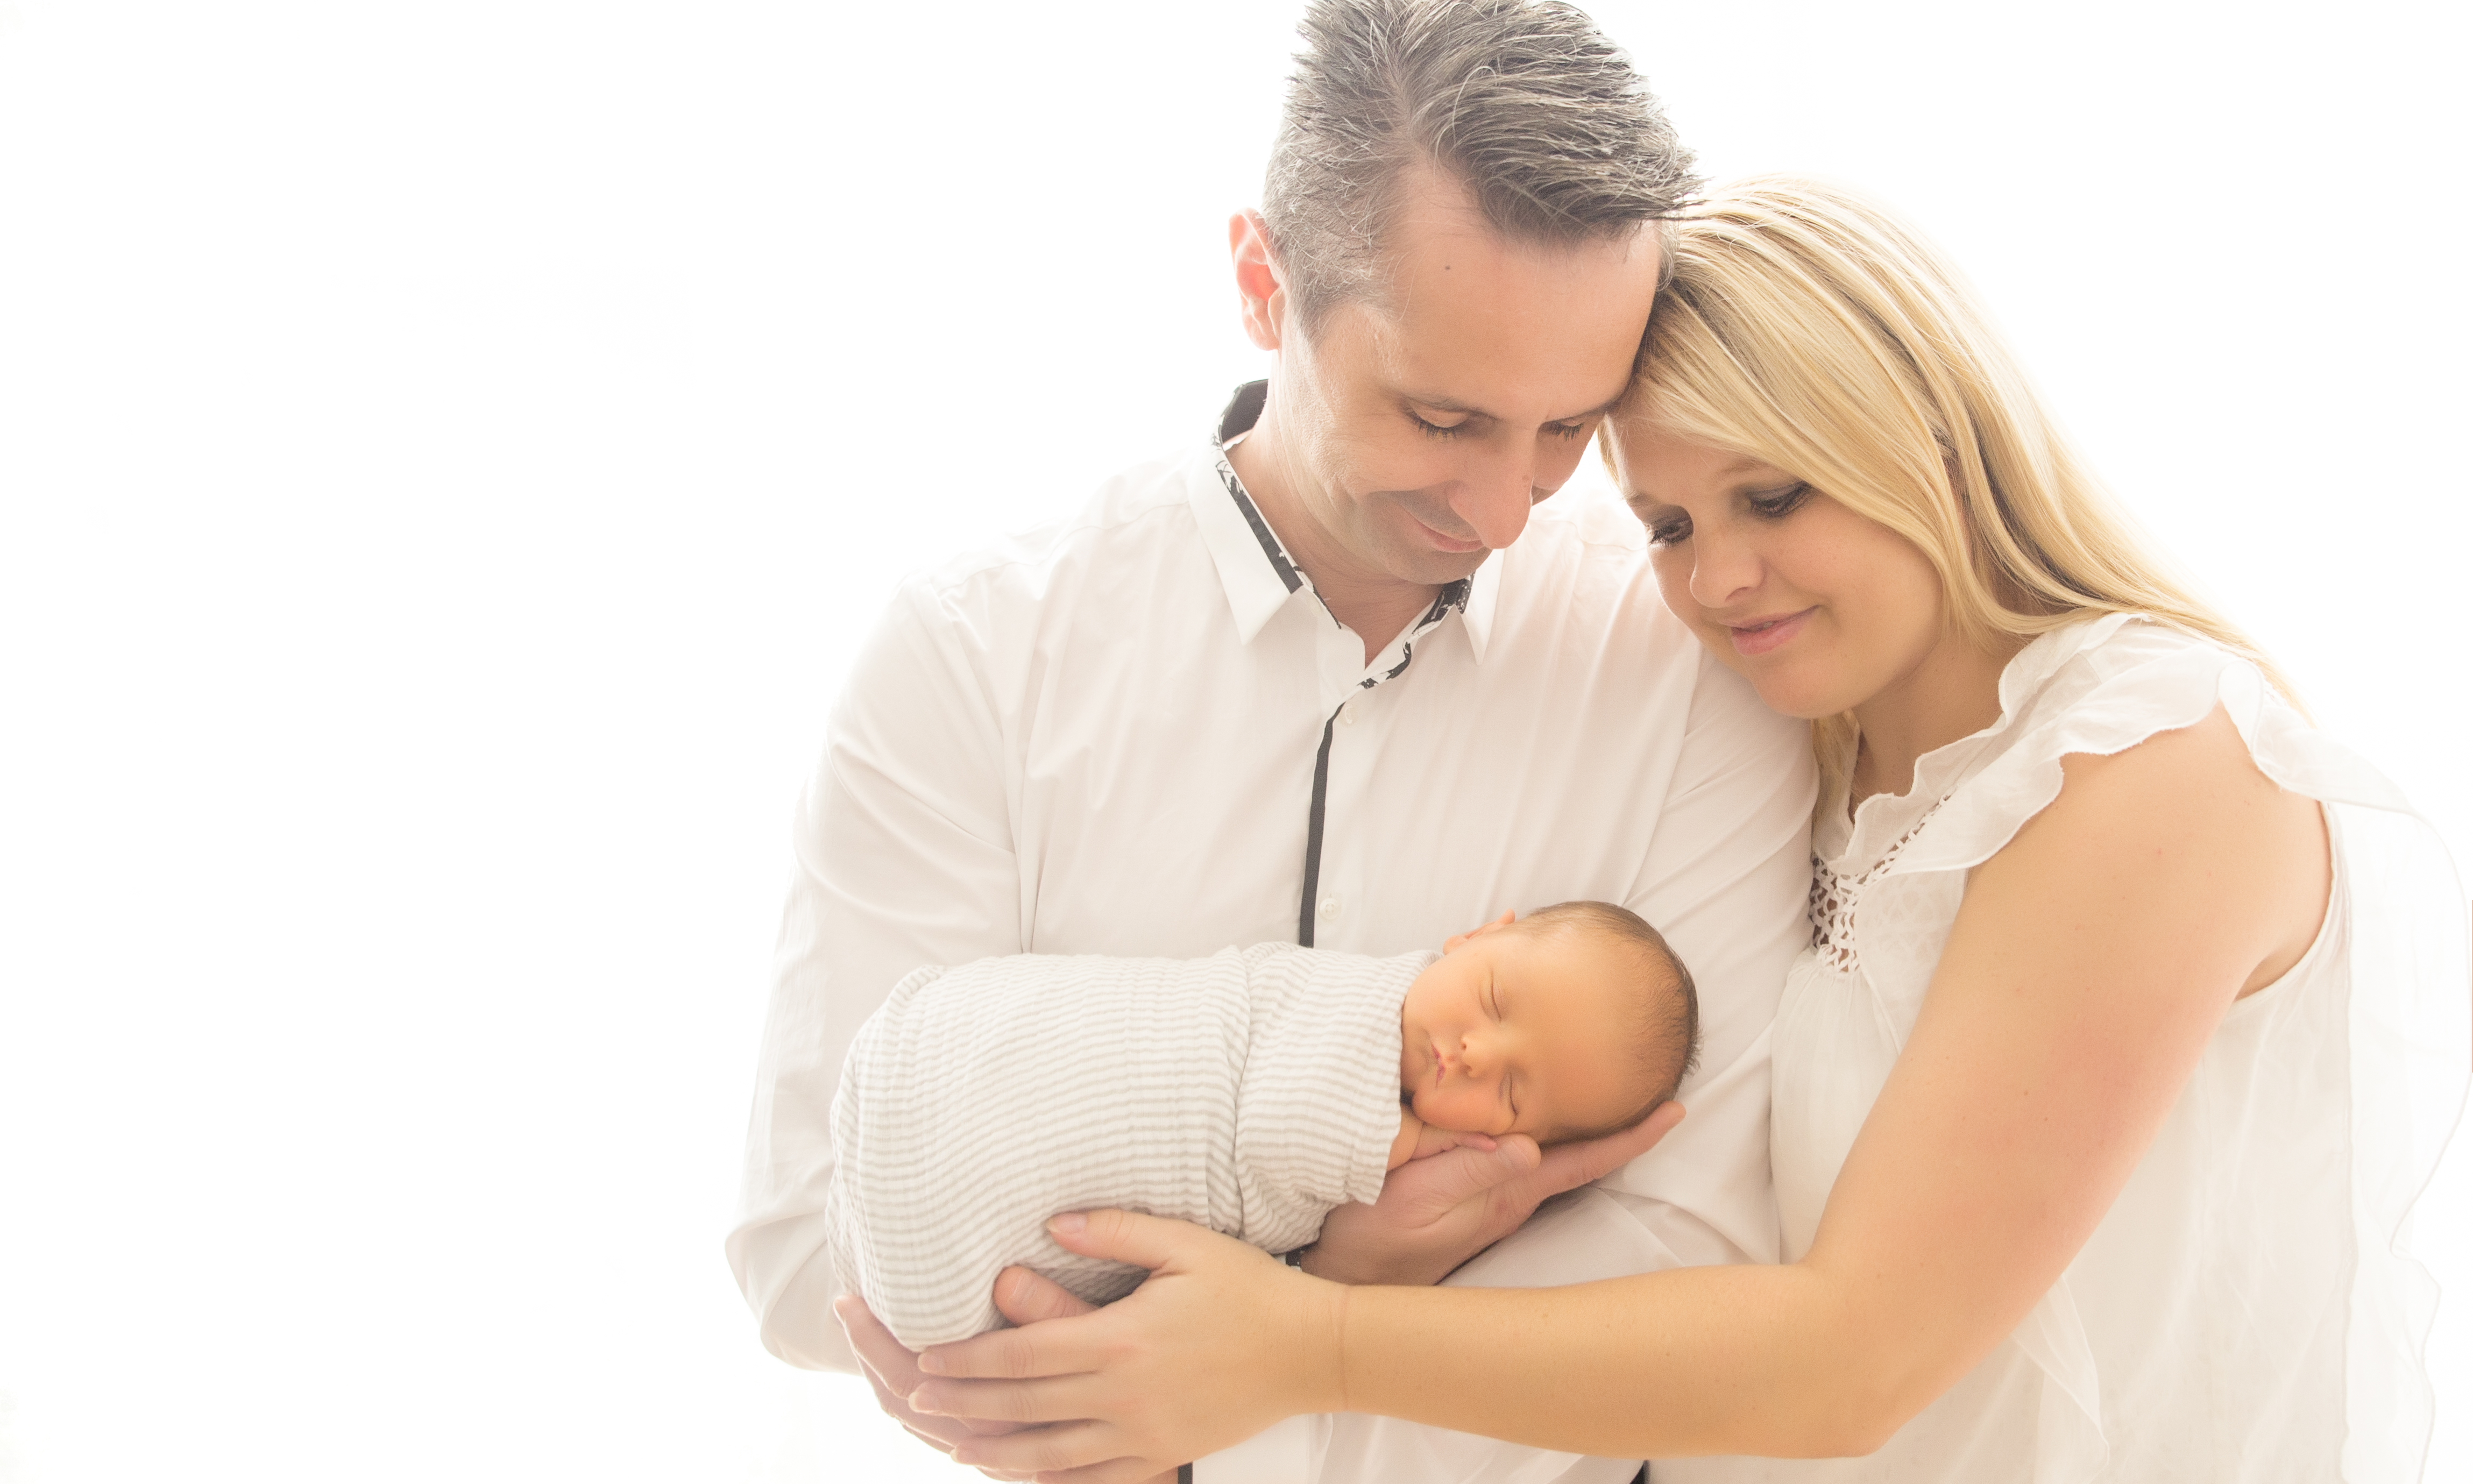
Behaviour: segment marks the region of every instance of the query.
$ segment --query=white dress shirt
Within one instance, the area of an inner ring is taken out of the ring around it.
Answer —
[[[1681,1090],[1690,1116],[1654,1150],[1595,1186],[1559,1199],[1450,1281],[1495,1285],[1557,1284],[1687,1263],[1775,1259],[1778,1233],[1768,1167],[1768,1033],[1787,969],[1805,942],[1813,775],[1804,727],[1772,714],[1671,616],[1654,590],[1641,527],[1606,491],[1571,491],[1538,507],[1521,539],[1444,594],[1368,665],[1361,638],[1335,621],[1246,496],[1215,440],[1113,478],[1076,518],[1003,542],[906,582],[853,667],[793,827],[797,863],[782,921],[731,1261],[772,1352],[802,1366],[853,1367],[828,1304],[843,1289],[824,1251],[828,1113],[846,1048],[860,1023],[913,969],[1026,951],[1200,957],[1229,946],[1285,940],[1378,955],[1429,947],[1500,913],[1586,898],[1624,903],[1664,931],[1700,987],[1702,1068]],[[1204,1484],[1260,1477],[1354,1484],[1625,1479],[1637,1462],[1586,1460],[1373,1417],[1298,1418],[1194,1470]],[[1221,422],[1220,441],[1241,436],[1261,404],[1250,387]]]

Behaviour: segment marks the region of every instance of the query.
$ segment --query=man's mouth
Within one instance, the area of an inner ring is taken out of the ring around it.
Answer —
[[[1444,532],[1411,515],[1412,519],[1424,534],[1429,543],[1449,554],[1463,555],[1481,552],[1487,549],[1482,540],[1473,537],[1456,537]]]

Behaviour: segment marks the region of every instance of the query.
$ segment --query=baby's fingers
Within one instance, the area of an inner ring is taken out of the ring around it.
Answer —
[[[1428,1124],[1422,1130],[1413,1157],[1423,1158],[1462,1147],[1490,1151],[1495,1147],[1495,1140],[1489,1135],[1443,1129]]]

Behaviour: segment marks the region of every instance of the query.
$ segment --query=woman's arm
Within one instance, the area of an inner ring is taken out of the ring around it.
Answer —
[[[1179,1450],[1234,1441],[1286,1411],[1349,1409],[1400,1417],[1559,1449],[1621,1456],[1868,1452],[1989,1352],[2056,1280],[2125,1184],[2232,1000],[2295,963],[2315,934],[2329,882],[2325,838],[2316,803],[2281,792],[2257,773],[2221,712],[2113,757],[2071,757],[2063,795],[1976,874],[1915,1028],[1837,1182],[1812,1252],[1794,1266],[1688,1269],[1558,1290],[1360,1289],[1338,1296],[1153,1222],[1093,1223],[1166,1261],[1159,1280],[1101,1315],[994,1335],[933,1355],[949,1376],[1050,1376],[1028,1384],[927,1382],[922,1400],[938,1410],[999,1418],[1092,1420],[968,1446],[974,1460],[1054,1469],[1130,1455],[1170,1461]]]

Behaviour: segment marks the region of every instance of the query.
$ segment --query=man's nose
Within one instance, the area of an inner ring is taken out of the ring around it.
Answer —
[[[1466,524],[1473,536],[1490,549],[1502,549],[1513,543],[1524,530],[1529,513],[1539,496],[1536,485],[1537,469],[1533,454],[1516,454],[1490,460],[1484,466],[1469,469],[1452,505],[1454,514]]]

